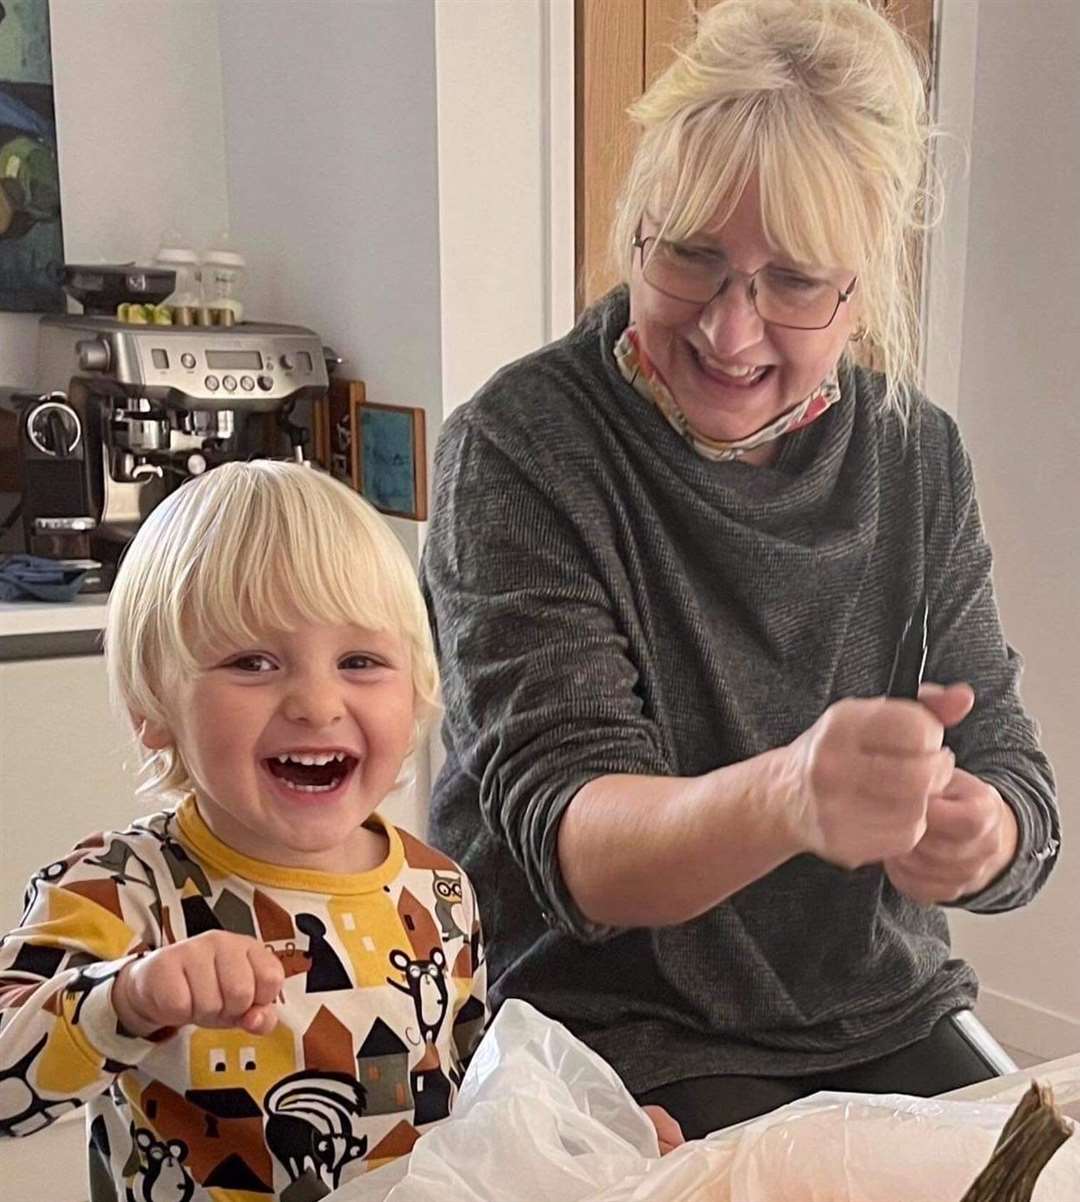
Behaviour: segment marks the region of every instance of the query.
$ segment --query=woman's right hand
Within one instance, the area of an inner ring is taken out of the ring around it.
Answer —
[[[224,931],[209,931],[160,949],[125,965],[112,985],[112,1004],[123,1026],[134,1035],[145,1037],[163,1028],[175,1028],[190,1024],[203,1027],[224,1028],[239,1027],[259,1036],[271,1032],[278,1021],[272,1005],[281,990],[286,975],[279,959],[271,949],[252,937]]]
[[[955,762],[952,751],[942,746],[945,729],[961,721],[971,709],[973,695],[969,685],[956,683],[919,702],[892,698],[843,699],[830,706],[817,722],[787,747],[782,774],[789,818],[799,847],[839,866],[851,869],[912,851],[925,833],[929,800],[943,791],[952,776]]]

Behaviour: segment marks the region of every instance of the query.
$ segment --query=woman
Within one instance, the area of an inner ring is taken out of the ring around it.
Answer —
[[[954,422],[912,388],[918,342],[907,240],[923,213],[927,132],[922,80],[899,34],[860,0],[729,0],[701,15],[694,41],[632,110],[643,131],[613,231],[627,285],[600,301],[566,338],[505,369],[447,423],[437,457],[436,509],[422,568],[445,678],[447,760],[433,794],[431,836],[467,869],[483,902],[494,1001],[523,996],[606,1056],[640,1101],[666,1106],[692,1137],[823,1088],[934,1094],[991,1075],[951,1019],[974,1003],[975,973],[951,955],[943,904],[988,913],[1024,905],[1046,881],[1060,835],[1051,770],[1018,695],[1019,660],[1002,638],[969,462]],[[847,350],[869,334],[885,374],[854,367]],[[927,682],[917,694],[925,606]],[[901,678],[914,639],[914,676]]]

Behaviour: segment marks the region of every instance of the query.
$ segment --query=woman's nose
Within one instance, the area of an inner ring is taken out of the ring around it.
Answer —
[[[724,288],[703,308],[699,316],[699,326],[716,358],[731,358],[760,342],[764,336],[764,324],[754,305],[748,279],[737,275],[728,281]]]
[[[336,681],[320,676],[307,676],[296,681],[289,690],[284,701],[283,710],[287,719],[315,729],[319,729],[333,724],[344,716],[345,709],[342,697]]]

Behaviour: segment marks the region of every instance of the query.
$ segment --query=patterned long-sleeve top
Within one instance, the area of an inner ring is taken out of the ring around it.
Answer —
[[[465,874],[449,858],[374,816],[390,842],[386,861],[367,873],[338,875],[273,866],[242,856],[214,837],[191,800],[139,821],[124,831],[94,836],[31,879],[22,924],[0,941],[0,1133],[28,1135],[87,1102],[91,1202],[168,1198],[177,1202],[251,1202],[272,1197],[288,1202],[314,1202],[353,1176],[408,1152],[424,1127],[447,1116],[485,1022],[485,975],[477,904]],[[123,1029],[111,1004],[111,982],[126,963],[149,951],[217,928],[256,937],[277,954],[287,974],[270,1034],[189,1026],[142,1039]]]

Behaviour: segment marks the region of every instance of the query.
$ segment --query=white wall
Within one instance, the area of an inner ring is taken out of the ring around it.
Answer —
[[[975,463],[983,516],[995,550],[995,580],[1007,636],[1025,655],[1024,698],[1042,725],[1045,746],[1057,769],[1065,828],[1064,849],[1055,877],[1035,904],[1018,913],[982,919],[962,915],[953,922],[958,950],[975,964],[984,983],[983,1014],[1000,1039],[1035,1053],[1058,1054],[1080,1048],[1080,958],[1076,935],[1080,895],[1073,841],[1080,830],[1080,641],[1075,630],[1080,608],[1080,410],[1075,349],[1080,343],[1080,116],[1077,70],[1080,63],[1080,7],[1072,0],[1041,0],[1021,5],[1011,0],[983,0],[979,6],[965,295],[959,369],[959,419]]]
[[[432,444],[441,418],[440,319],[434,25],[433,0],[327,0],[317,5],[298,5],[291,0],[259,0],[255,21],[251,4],[220,3],[220,33],[230,214],[235,245],[249,257],[248,306],[251,316],[310,325],[345,359],[340,374],[365,379],[369,401],[425,407]],[[395,521],[398,532],[415,554],[416,526]]]
[[[162,233],[175,226],[198,247],[211,241],[227,219],[220,62],[216,29],[218,0],[184,0],[184,4],[121,0],[89,3],[85,0],[50,0],[50,15],[65,257],[68,262],[122,261],[153,256]],[[34,382],[37,318],[32,315],[0,314],[0,384],[31,386]]]
[[[471,397],[496,369],[562,334],[574,321],[574,77],[573,0],[435,0],[437,66],[443,397],[445,414]]]

